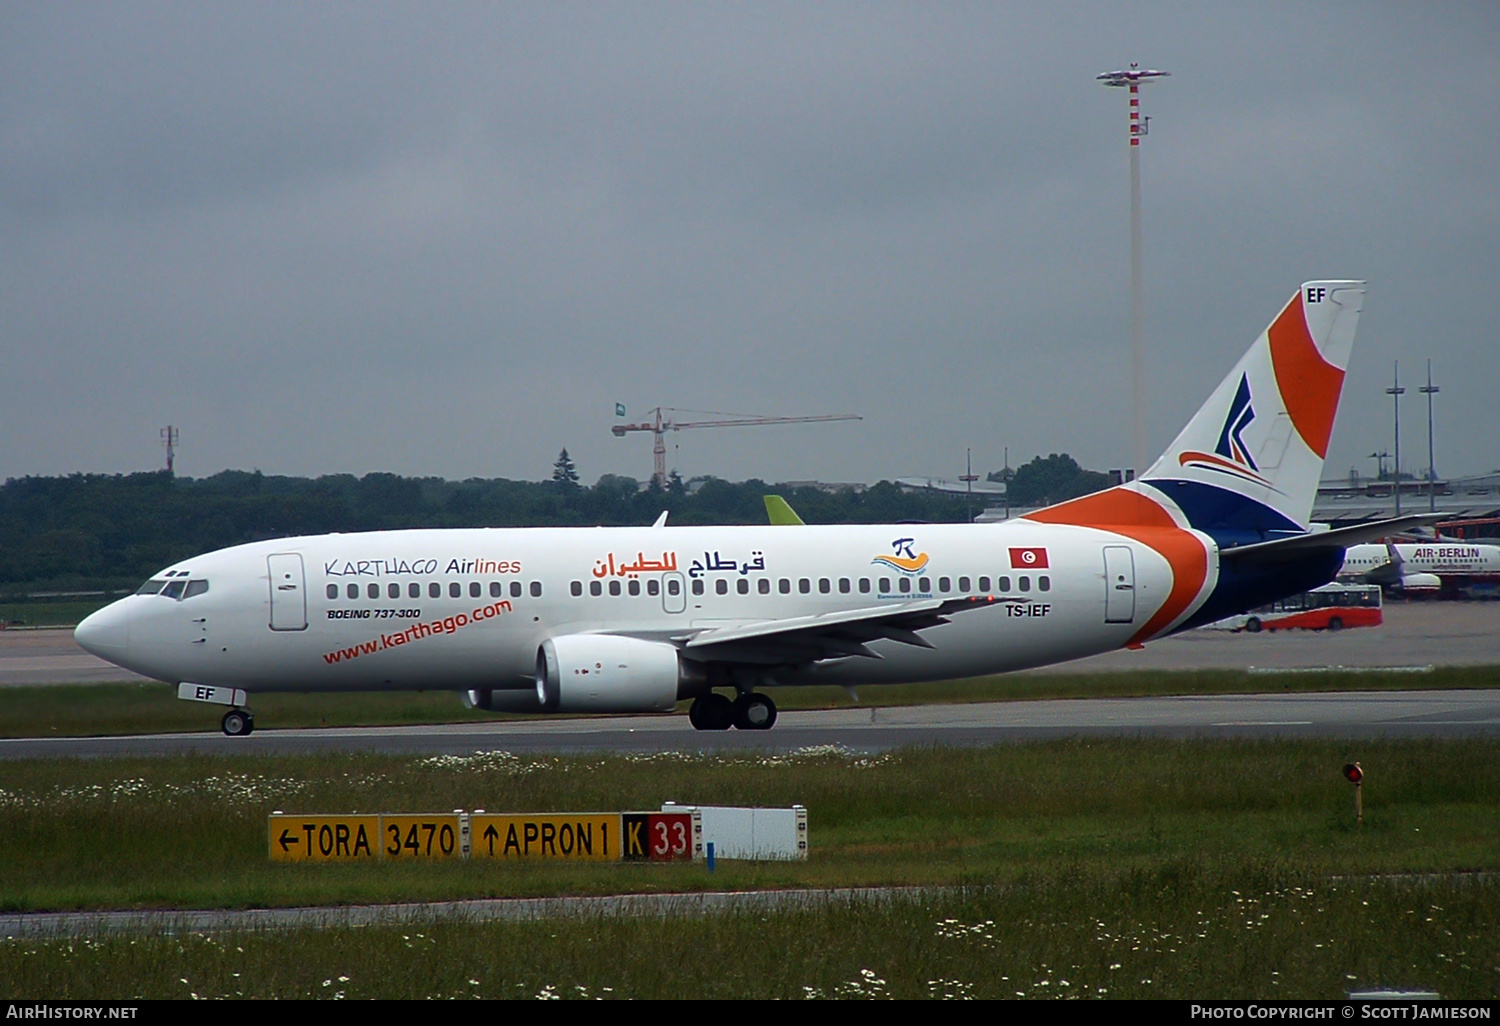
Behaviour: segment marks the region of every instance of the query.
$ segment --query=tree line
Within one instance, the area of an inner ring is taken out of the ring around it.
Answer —
[[[932,492],[906,492],[887,481],[862,489],[790,488],[754,480],[735,483],[711,478],[690,491],[675,475],[666,487],[642,487],[632,478],[606,474],[591,486],[581,484],[564,451],[550,481],[414,478],[382,473],[298,478],[229,470],[200,480],[159,472],[118,475],[81,474],[7,479],[0,487],[0,595],[45,591],[128,588],[173,561],[240,543],[295,535],[419,528],[543,526],[623,526],[651,524],[665,509],[673,525],[765,524],[764,494],[781,493],[808,523],[964,522],[969,510],[965,497]],[[1105,477],[1081,470],[1070,458],[1053,456],[1016,469],[1011,484],[1013,506],[1035,505],[1093,491]]]

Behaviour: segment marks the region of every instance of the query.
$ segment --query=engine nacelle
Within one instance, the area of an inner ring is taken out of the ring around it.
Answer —
[[[1441,580],[1438,574],[1427,573],[1404,573],[1401,578],[1400,586],[1403,591],[1438,591],[1441,587]]]
[[[519,690],[471,690],[464,694],[463,699],[466,706],[492,712],[525,713],[538,713],[542,712],[537,693],[533,687]]]
[[[567,635],[545,640],[537,652],[536,697],[544,712],[654,712],[671,710],[681,693],[689,693],[694,683],[691,665],[685,667],[676,648],[670,644],[611,635]]]

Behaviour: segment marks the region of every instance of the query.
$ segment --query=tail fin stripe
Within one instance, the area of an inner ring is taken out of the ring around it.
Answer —
[[[1345,372],[1325,360],[1310,335],[1303,306],[1303,295],[1299,292],[1268,330],[1271,360],[1281,397],[1294,426],[1312,451],[1322,460],[1326,456]]]

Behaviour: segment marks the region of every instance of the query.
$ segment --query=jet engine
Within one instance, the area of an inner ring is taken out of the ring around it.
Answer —
[[[1414,572],[1415,573],[1403,573],[1400,580],[1400,586],[1403,591],[1415,592],[1424,591],[1438,591],[1441,586],[1441,578],[1438,574]]]
[[[680,697],[689,697],[701,689],[701,671],[695,672],[696,665],[682,661],[676,648],[667,643],[604,634],[598,635],[565,635],[544,641],[538,649],[536,667],[536,697],[543,712],[654,712],[670,710]]]

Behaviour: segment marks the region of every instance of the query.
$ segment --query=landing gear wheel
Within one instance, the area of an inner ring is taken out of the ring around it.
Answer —
[[[712,693],[695,698],[689,709],[689,719],[694,728],[700,730],[726,730],[734,724],[735,716],[734,707],[726,697]]]
[[[244,710],[232,709],[223,716],[221,727],[224,733],[229,736],[248,736],[254,730],[254,720],[252,715]]]
[[[1252,617],[1247,620],[1244,629],[1250,633],[1259,633],[1262,628],[1262,623],[1257,617]]]
[[[769,730],[774,724],[777,717],[777,711],[774,703],[768,696],[758,693],[743,694],[736,698],[733,704],[734,727],[741,730]]]

